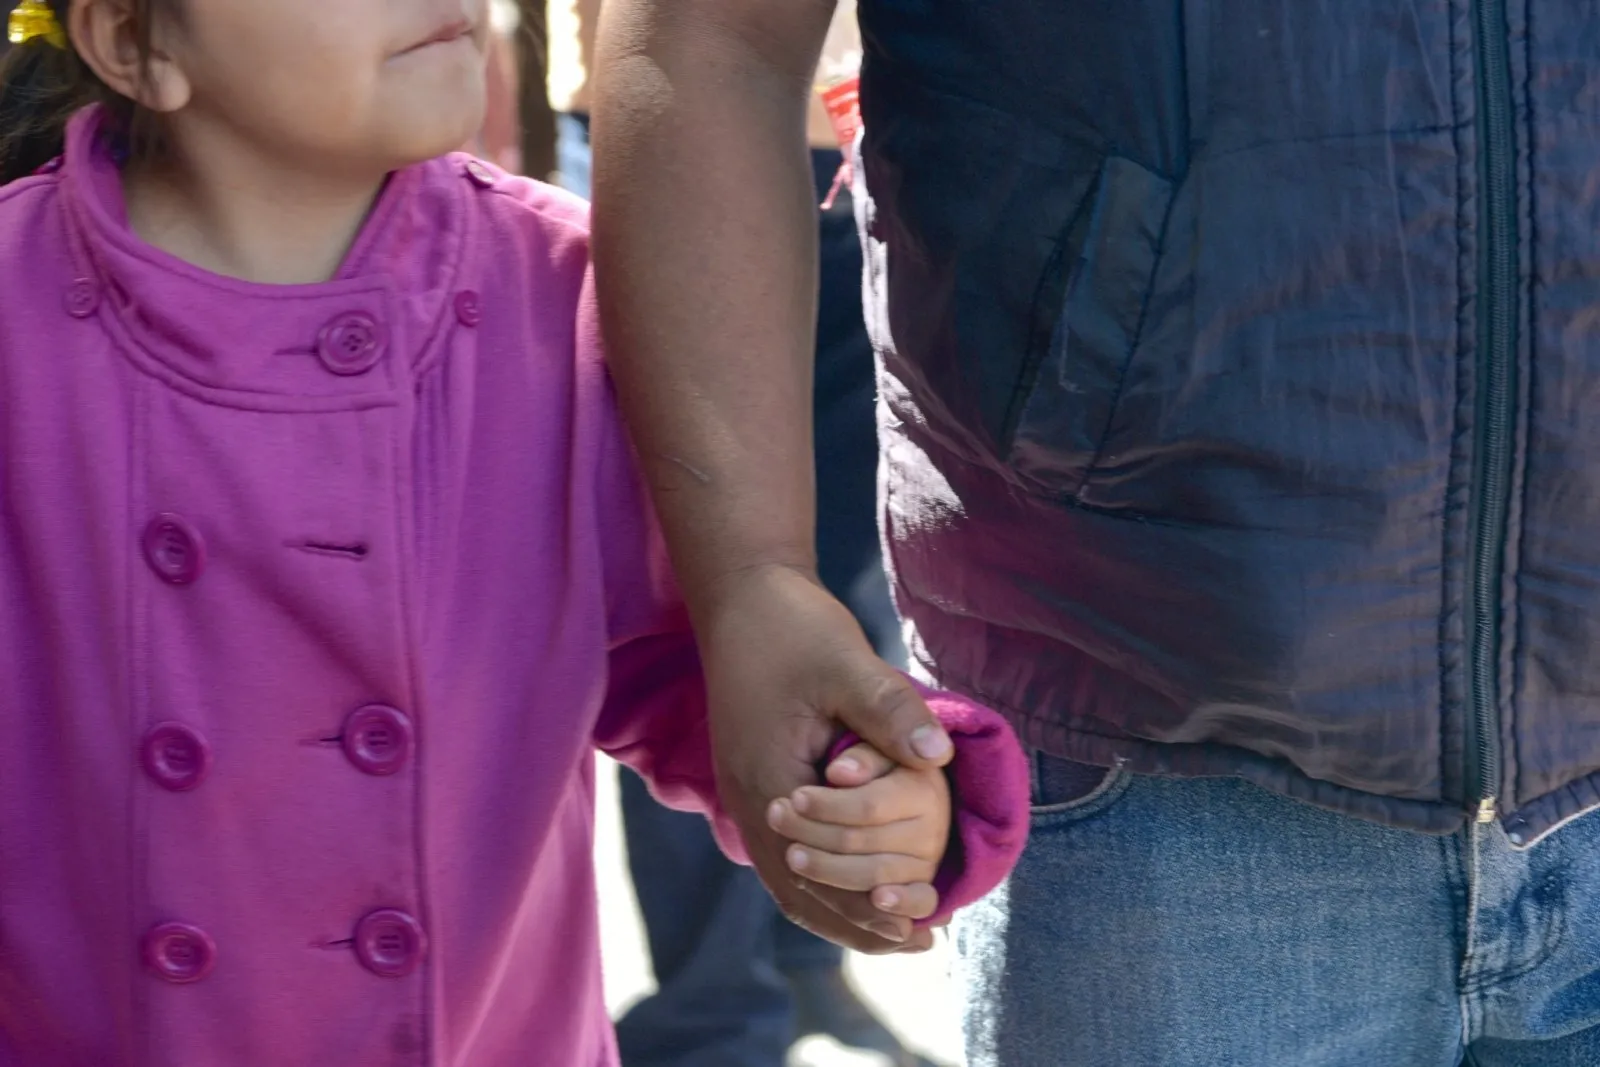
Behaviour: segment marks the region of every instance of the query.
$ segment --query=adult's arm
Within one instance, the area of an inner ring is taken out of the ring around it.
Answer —
[[[815,778],[815,764],[840,729],[848,727],[895,760],[911,766],[940,766],[950,758],[949,740],[906,680],[874,656],[858,626],[815,578],[811,411],[816,291],[816,209],[807,154],[806,105],[834,0],[608,0],[602,19],[595,94],[595,250],[602,318],[614,376],[693,619],[707,670],[719,789],[759,873],[792,919],[867,952],[926,945],[926,934],[873,909],[866,897],[811,887],[786,870],[782,841],[766,827],[765,810],[770,801]]]

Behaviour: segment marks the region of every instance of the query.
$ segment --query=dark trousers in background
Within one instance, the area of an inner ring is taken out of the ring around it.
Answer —
[[[630,866],[646,926],[659,992],[635,1006],[617,1025],[624,1067],[779,1067],[797,1034],[786,971],[842,967],[842,950],[788,923],[752,871],[731,863],[718,850],[703,819],[658,806],[635,774],[622,775],[622,803]],[[905,660],[898,623],[883,571],[876,513],[877,451],[873,354],[864,330],[861,297],[862,257],[847,191],[820,220],[821,269],[815,399],[819,566],[824,583],[851,608],[881,655],[895,663]],[[841,161],[839,153],[813,152],[819,202],[830,187]]]

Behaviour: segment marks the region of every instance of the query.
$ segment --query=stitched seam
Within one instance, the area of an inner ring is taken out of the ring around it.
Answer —
[[[1318,134],[1310,134],[1258,141],[1228,148],[1219,152],[1209,153],[1205,158],[1207,162],[1225,159],[1233,156],[1281,146],[1318,144],[1374,138],[1391,138],[1397,136],[1416,136],[1458,131],[1466,123],[1453,122],[1442,124],[1427,124],[1389,129],[1375,129]]]
[[[1082,812],[1098,805],[1114,793],[1121,793],[1119,788],[1127,780],[1132,778],[1132,772],[1127,770],[1127,760],[1119,758],[1106,772],[1101,781],[1088,794],[1062,802],[1030,805],[1030,816],[1040,817]]]
[[[1166,258],[1168,232],[1178,197],[1177,188],[1171,186],[1158,237],[1153,260],[1148,275],[1133,333],[1121,362],[1121,370],[1109,398],[1106,419],[1094,449],[1071,496],[1080,502],[1094,473],[1101,463],[1115,426],[1128,380],[1145,328],[1159,273]]]
[[[1455,407],[1450,438],[1450,456],[1439,505],[1440,523],[1440,557],[1442,574],[1450,575],[1452,514],[1451,491],[1457,467],[1455,452],[1462,430],[1460,419],[1465,406],[1463,366],[1467,355],[1467,338],[1474,335],[1466,318],[1470,304],[1463,291],[1461,235],[1467,232],[1466,205],[1462,178],[1463,168],[1462,135],[1467,123],[1455,123],[1452,140],[1456,163],[1455,172],[1456,229],[1457,237],[1456,271],[1457,307],[1456,316]],[[1439,610],[1436,648],[1439,691],[1438,749],[1439,755],[1438,773],[1441,784],[1449,782],[1454,769],[1445,767],[1446,755],[1451,749],[1448,736],[1450,717],[1445,710],[1450,701],[1448,654],[1450,609],[1449,599],[1450,583],[1442,580],[1439,586]],[[1458,64],[1459,42],[1456,18],[1449,19],[1450,93],[1452,114],[1459,114],[1460,98],[1457,91],[1461,72]],[[1467,786],[1464,777],[1457,785],[1464,796]],[[1466,738],[1463,731],[1462,740],[1463,756]],[[1474,230],[1474,245],[1479,237]]]
[[[1071,234],[1103,192],[1105,157],[1093,182],[1055,238],[1053,251],[1047,259],[1036,283],[1029,310],[1030,331],[1024,361],[1013,387],[1000,435],[1002,455],[1009,457],[1015,448],[1015,439],[1028,401],[1037,387],[1038,380],[1051,349],[1051,340],[1065,313],[1064,302],[1068,294],[1070,270],[1064,263]],[[1055,271],[1069,271],[1069,277],[1064,277],[1060,301],[1064,304],[1045,322],[1040,322],[1040,310]]]
[[[1516,570],[1509,576],[1513,592],[1511,602],[1517,618],[1508,655],[1511,666],[1511,688],[1506,704],[1505,731],[1509,736],[1507,747],[1513,761],[1513,798],[1502,798],[1502,807],[1524,795],[1525,786],[1517,696],[1523,689],[1523,659],[1518,654],[1526,645],[1526,617],[1522,609],[1522,576],[1527,563],[1527,524],[1533,431],[1532,414],[1534,409],[1536,361],[1532,357],[1536,341],[1537,309],[1532,293],[1539,235],[1536,226],[1536,186],[1532,179],[1536,161],[1536,140],[1532,133],[1534,126],[1533,64],[1532,45],[1533,40],[1531,3],[1523,9],[1528,31],[1524,33],[1525,61],[1523,92],[1529,118],[1524,127],[1527,179],[1526,240],[1527,259],[1521,270],[1527,281],[1518,285],[1519,296],[1526,305],[1526,328],[1516,356],[1521,386],[1520,466],[1521,486],[1518,517]],[[1524,347],[1528,353],[1526,361],[1520,357]]]

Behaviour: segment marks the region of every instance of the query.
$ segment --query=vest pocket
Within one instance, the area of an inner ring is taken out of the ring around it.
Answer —
[[[1105,158],[1087,198],[1062,231],[1035,291],[1027,351],[1003,426],[1002,441],[1010,466],[1036,489],[1054,495],[1077,495],[1094,470],[1113,420],[1124,379],[1142,333],[1174,192],[1174,183],[1131,160],[1112,155]]]

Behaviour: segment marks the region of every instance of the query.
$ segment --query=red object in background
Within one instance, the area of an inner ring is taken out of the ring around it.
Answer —
[[[828,211],[836,201],[839,191],[853,180],[853,169],[850,156],[862,126],[859,98],[859,76],[852,76],[819,90],[819,96],[832,124],[845,160],[827,196],[820,207]]]

